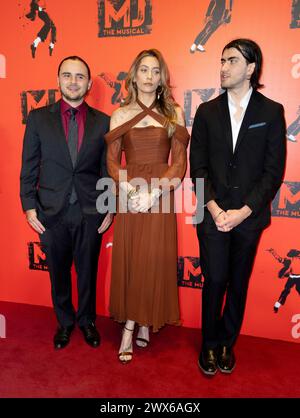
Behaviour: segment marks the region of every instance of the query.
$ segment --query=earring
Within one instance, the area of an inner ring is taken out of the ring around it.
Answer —
[[[160,85],[159,85],[156,91],[157,93],[157,100],[159,100],[161,95],[162,95],[163,91],[163,87]]]

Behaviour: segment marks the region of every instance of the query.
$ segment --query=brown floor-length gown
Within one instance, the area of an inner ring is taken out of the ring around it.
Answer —
[[[134,321],[141,325],[152,326],[154,332],[166,324],[180,324],[180,319],[178,301],[177,276],[177,235],[176,216],[172,207],[173,201],[173,192],[171,192],[171,213],[117,213],[115,221],[112,260],[112,272],[110,292],[110,314],[115,320],[123,322],[129,319]],[[183,127],[176,124],[176,130],[172,138],[168,137],[167,130],[162,126],[134,127],[138,122],[148,115],[163,125],[164,118],[153,111],[155,103],[149,108],[138,101],[142,111],[132,119],[106,134],[107,150],[107,167],[110,175],[117,184],[119,179],[119,172],[121,168],[127,170],[128,181],[135,177],[142,177],[149,183],[152,178],[182,179],[186,168],[186,149],[189,138],[188,131]],[[125,153],[126,167],[121,167],[121,159],[122,149]],[[170,150],[172,162],[169,167],[168,162]]]

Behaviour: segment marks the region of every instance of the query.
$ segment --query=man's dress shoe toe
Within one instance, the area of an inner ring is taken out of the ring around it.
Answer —
[[[217,358],[218,366],[221,372],[229,374],[232,373],[233,369],[235,368],[236,362],[234,353],[232,348],[227,347],[223,346],[219,350]]]
[[[55,349],[61,349],[65,347],[69,344],[71,334],[74,328],[75,327],[71,326],[69,327],[58,327],[58,328],[55,335],[54,336],[54,345]]]
[[[209,350],[202,350],[199,357],[198,364],[203,373],[208,376],[212,376],[216,374],[217,370],[217,358],[215,350],[211,349],[207,349]]]
[[[92,323],[85,326],[80,327],[81,330],[83,334],[85,340],[87,344],[94,348],[98,347],[100,343],[100,336],[98,331],[97,330],[96,326]]]

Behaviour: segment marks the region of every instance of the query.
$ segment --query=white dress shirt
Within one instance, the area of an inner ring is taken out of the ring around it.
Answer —
[[[248,105],[250,100],[253,89],[251,86],[250,88],[243,98],[242,98],[240,102],[240,106],[242,109],[242,111],[238,121],[234,116],[238,109],[235,104],[229,92],[228,93],[228,103],[231,122],[232,133],[233,145],[233,152],[234,152],[238,136],[243,119]]]

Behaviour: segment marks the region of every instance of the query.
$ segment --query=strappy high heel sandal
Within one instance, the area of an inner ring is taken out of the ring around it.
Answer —
[[[133,348],[132,341],[131,343],[125,350],[118,353],[118,357],[120,361],[122,364],[126,364],[130,362],[132,360],[133,354]],[[134,329],[128,329],[125,325],[122,333],[124,336],[125,329],[130,332],[133,333]]]
[[[146,348],[148,346],[149,342],[149,327],[145,327],[143,328],[148,328],[148,339],[144,338],[140,336],[139,336],[142,326],[140,326],[139,328],[138,337],[137,335],[135,342],[136,340],[136,345],[140,348]]]

